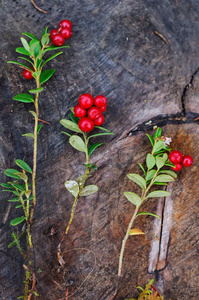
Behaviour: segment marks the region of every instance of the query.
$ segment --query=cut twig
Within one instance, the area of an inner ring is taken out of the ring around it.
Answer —
[[[166,44],[168,44],[168,40],[161,34],[157,31],[154,31],[154,33],[160,37]]]
[[[36,9],[41,12],[46,14],[48,12],[46,11],[45,11],[38,7],[33,0],[31,0],[31,2]]]

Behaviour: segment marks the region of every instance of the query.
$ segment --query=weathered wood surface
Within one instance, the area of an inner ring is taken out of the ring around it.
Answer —
[[[38,174],[38,202],[35,214],[36,221],[33,232],[35,247],[36,268],[43,270],[38,276],[38,291],[42,300],[52,300],[65,299],[66,286],[70,284],[69,293],[75,292],[92,268],[96,258],[96,265],[92,274],[71,299],[108,300],[115,287],[119,253],[123,236],[132,213],[133,206],[123,197],[123,191],[128,190],[136,191],[136,187],[126,178],[126,173],[138,171],[137,162],[142,162],[150,147],[144,132],[156,124],[163,126],[164,134],[173,138],[173,148],[194,156],[194,166],[180,172],[177,180],[167,188],[171,191],[171,197],[166,200],[160,199],[148,202],[143,209],[162,214],[162,220],[158,225],[152,217],[138,219],[137,225],[148,234],[144,237],[136,237],[129,240],[125,255],[123,278],[117,299],[125,299],[137,296],[136,285],[144,286],[152,277],[156,279],[155,284],[167,299],[178,300],[199,299],[198,250],[198,196],[199,192],[198,179],[199,144],[198,139],[198,111],[199,80],[198,76],[199,60],[199,4],[197,0],[166,1],[136,0],[82,1],[71,0],[65,1],[37,1],[37,5],[49,12],[45,15],[35,10],[29,1],[1,1],[2,12],[1,17],[1,97],[0,181],[4,182],[6,178],[3,174],[4,168],[13,167],[16,158],[24,159],[31,165],[32,149],[32,141],[21,137],[22,133],[29,132],[32,128],[32,119],[28,112],[33,106],[16,103],[12,99],[16,93],[25,92],[33,86],[23,78],[19,68],[6,64],[7,59],[14,60],[18,57],[14,49],[19,46],[21,33],[25,31],[39,36],[46,25],[53,30],[61,19],[68,18],[72,21],[74,36],[68,43],[70,47],[50,65],[57,71],[46,87],[40,101],[40,117],[51,124],[43,127],[39,137]],[[72,204],[72,198],[63,186],[65,180],[76,178],[82,171],[82,167],[77,165],[83,163],[83,156],[79,155],[68,144],[67,137],[62,135],[59,120],[68,116],[70,107],[75,105],[80,94],[90,91],[91,86],[94,95],[105,94],[109,100],[105,126],[117,134],[112,139],[108,137],[104,138],[105,145],[93,155],[93,162],[97,161],[99,169],[90,182],[95,183],[99,186],[99,194],[81,199],[78,203],[74,221],[62,249],[67,263],[64,272],[59,272],[56,256],[56,248],[69,218]],[[7,245],[11,240],[11,227],[8,222],[19,213],[9,206],[6,195],[2,193],[0,209],[1,220],[0,229],[0,300],[15,299],[22,294],[23,262],[16,249],[8,249]],[[49,233],[52,225],[56,232],[52,237]],[[69,250],[75,248],[85,248],[94,252],[82,250]],[[166,40],[162,39],[155,31],[161,34]],[[154,234],[161,238],[159,243]]]

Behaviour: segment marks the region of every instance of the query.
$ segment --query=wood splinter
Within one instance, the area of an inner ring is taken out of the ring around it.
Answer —
[[[154,33],[160,37],[166,44],[168,44],[168,40],[161,34],[157,31],[154,31]]]
[[[47,12],[41,9],[37,6],[33,0],[31,0],[31,2],[36,9],[41,12],[47,14]]]

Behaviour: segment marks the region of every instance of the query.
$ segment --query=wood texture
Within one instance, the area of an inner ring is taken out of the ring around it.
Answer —
[[[23,79],[21,69],[7,64],[7,60],[16,60],[17,56],[15,49],[20,46],[21,32],[30,32],[40,37],[44,27],[48,26],[50,30],[57,26],[60,20],[67,18],[73,22],[73,38],[67,42],[71,47],[49,65],[57,70],[46,86],[39,103],[41,118],[48,121],[51,125],[44,125],[39,136],[38,171],[37,184],[38,202],[35,213],[35,222],[33,230],[33,239],[35,246],[36,271],[40,268],[42,272],[38,274],[37,288],[42,300],[52,300],[65,299],[67,286],[72,297],[68,299],[108,300],[115,287],[119,253],[122,239],[133,211],[133,207],[123,196],[123,191],[128,190],[136,191],[136,186],[125,177],[128,172],[140,172],[137,163],[142,162],[150,147],[145,133],[150,131],[155,124],[162,126],[165,135],[173,138],[172,148],[193,156],[194,164],[191,168],[183,169],[174,183],[167,188],[171,191],[171,197],[147,202],[143,208],[155,213],[158,208],[162,218],[159,224],[151,217],[140,217],[136,224],[146,233],[146,237],[130,237],[125,254],[123,278],[117,300],[132,298],[137,296],[136,285],[144,286],[151,278],[155,278],[155,285],[167,299],[178,300],[199,299],[198,250],[198,196],[199,192],[198,181],[198,136],[199,52],[199,3],[195,0],[154,1],[150,0],[102,0],[34,1],[38,6],[48,12],[44,15],[35,9],[29,1],[6,1],[1,1],[1,44],[0,75],[1,83],[0,100],[0,181],[5,182],[4,169],[14,166],[15,158],[25,159],[31,166],[32,154],[32,142],[20,135],[33,129],[32,116],[28,112],[33,106],[18,103],[12,99],[16,93],[29,91],[33,84]],[[56,256],[56,249],[69,218],[73,199],[64,187],[64,182],[81,174],[84,157],[71,148],[66,137],[61,132],[60,119],[68,117],[70,107],[74,106],[82,93],[89,92],[92,87],[93,95],[104,94],[108,99],[108,107],[105,126],[116,133],[114,137],[103,138],[104,145],[93,154],[92,162],[97,161],[98,170],[89,182],[99,185],[99,194],[79,199],[74,220],[62,249],[66,263],[66,270],[60,270]],[[0,300],[16,300],[22,293],[23,261],[15,248],[8,249],[7,245],[11,240],[11,231],[10,220],[19,214],[8,204],[6,193],[1,193],[0,217]],[[82,282],[94,268],[93,272],[81,287]]]

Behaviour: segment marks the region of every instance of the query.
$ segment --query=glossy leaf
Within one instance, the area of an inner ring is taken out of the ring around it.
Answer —
[[[48,58],[42,65],[42,67],[48,62],[53,59],[64,52],[61,52],[63,51],[59,52]]]
[[[55,69],[49,69],[44,71],[43,71],[40,76],[40,84],[42,84],[49,80],[54,73],[55,71]]]
[[[29,67],[19,62],[11,61],[7,61],[7,63],[10,63],[18,65],[24,67],[25,69],[29,69],[31,71],[33,70]]]
[[[17,52],[21,54],[26,55],[30,57],[30,53],[22,47],[18,47],[17,49],[16,47],[16,52]]]
[[[34,139],[35,137],[33,133],[25,133],[27,134],[22,134],[22,136],[29,137]]]
[[[149,139],[150,143],[151,141],[152,146],[154,146],[154,141],[153,137],[152,137],[148,134],[146,134]]]
[[[43,89],[41,86],[40,88],[34,89],[29,90],[30,93],[37,94],[43,91]]]
[[[154,191],[148,194],[147,197],[148,198],[161,197],[165,197],[170,195],[171,194],[167,191],[159,190],[155,191]]]
[[[47,32],[48,27],[44,27],[46,28],[43,30],[42,36],[44,36]]]
[[[106,133],[100,133],[94,134],[88,137],[88,139],[99,136],[110,135],[114,135],[114,133],[108,132]]]
[[[137,216],[142,215],[148,215],[159,218],[160,220],[160,216],[157,215],[149,212],[141,212],[137,214]]]
[[[92,145],[88,148],[88,155],[90,156],[96,148],[102,145],[104,143],[96,143]]]
[[[80,193],[80,196],[88,196],[97,192],[98,191],[98,187],[95,185],[89,185],[85,187],[84,187]]]
[[[40,43],[38,43],[34,50],[34,55],[36,59],[40,53]]]
[[[155,178],[155,182],[170,182],[174,181],[174,178],[169,175],[159,175]]]
[[[9,223],[13,226],[15,226],[21,223],[25,220],[25,217],[18,217],[14,219]]]
[[[83,132],[79,129],[78,125],[71,121],[70,120],[62,119],[60,122],[64,127],[70,130],[76,132],[81,133]]]
[[[160,130],[162,129],[158,127],[156,133],[154,135],[154,139],[161,137],[162,130]]]
[[[17,57],[19,58],[27,61],[33,66],[34,66],[33,62],[28,59],[29,58],[23,57],[19,56],[21,57]]]
[[[14,195],[19,196],[19,193],[17,191],[13,190],[4,189],[1,191],[6,192],[12,192]]]
[[[18,159],[14,162],[19,166],[19,167],[30,173],[32,173],[32,170],[27,163],[22,160]]]
[[[37,127],[37,133],[38,135],[42,127],[42,124],[39,124]]]
[[[23,191],[21,192],[25,191],[25,189],[22,185],[15,183],[11,184],[13,185],[13,187],[20,191]]]
[[[24,48],[29,52],[29,50],[30,48],[28,43],[25,38],[21,37],[21,41]]]
[[[148,152],[146,159],[147,168],[149,169],[149,170],[153,168],[155,164],[155,159],[153,155],[149,153]]]
[[[156,157],[156,160],[155,158],[157,168],[160,169],[164,166],[165,162],[165,160],[161,157]]]
[[[143,172],[144,172],[145,176],[146,176],[147,173],[146,172],[144,168],[141,163],[138,163]]]
[[[50,34],[47,33],[43,35],[41,41],[42,46],[44,46],[48,44],[49,44],[50,41],[49,36]]]
[[[165,163],[165,166],[175,167],[175,165],[168,161]]]
[[[85,152],[86,154],[87,150],[86,146],[85,144],[81,137],[80,137],[76,135],[72,135],[69,139],[69,142],[73,148],[74,147],[77,150],[83,152]]]
[[[124,196],[133,204],[137,207],[138,207],[141,205],[141,201],[142,202],[140,197],[136,194],[131,192],[124,192]]]
[[[135,228],[133,229],[131,229],[129,233],[129,235],[144,235],[145,233],[140,230],[141,229]]]
[[[32,39],[38,40],[33,34],[25,32],[26,33],[21,33],[24,35]]]
[[[37,70],[39,68],[42,62],[42,59],[37,58],[37,64],[36,62]]]
[[[30,43],[30,49],[29,51],[32,57],[33,56],[35,55],[35,49],[39,47],[40,46],[40,42],[39,41],[34,39],[34,41],[33,39]]]
[[[161,150],[165,148],[165,146],[164,142],[159,140],[160,141],[157,141],[153,147],[153,152],[156,153],[156,152]]]
[[[10,189],[14,189],[12,185],[7,183],[1,183],[0,185],[4,188]]]
[[[4,172],[5,175],[9,177],[17,179],[22,179],[17,175],[18,171],[19,170],[11,169],[6,169]]]
[[[77,197],[79,192],[79,186],[77,182],[73,180],[69,180],[71,181],[66,181],[65,184],[66,189],[75,197]]]
[[[147,173],[147,174],[145,178],[147,182],[148,181],[151,180],[154,176],[156,172],[157,171],[153,169],[151,170]]]
[[[161,182],[155,182],[152,184],[157,185],[163,185],[167,186],[167,183]]]
[[[18,204],[20,205],[16,205],[15,208],[18,208],[23,207],[22,204]]]
[[[74,113],[71,112],[69,116],[72,121],[73,122],[77,124],[78,124],[79,120],[79,118],[77,117],[75,117]]]
[[[175,178],[177,178],[177,174],[173,171],[169,170],[163,170],[159,171],[159,173],[163,173],[171,176]]]
[[[147,188],[146,187],[146,182],[144,178],[139,175],[135,173],[131,173],[127,175],[127,177],[138,185],[143,189]]]
[[[9,199],[8,202],[20,202],[20,198],[16,197],[18,198]]]
[[[34,99],[31,95],[22,93],[23,94],[18,94],[13,98],[14,100],[26,103],[29,103],[34,102]]]

